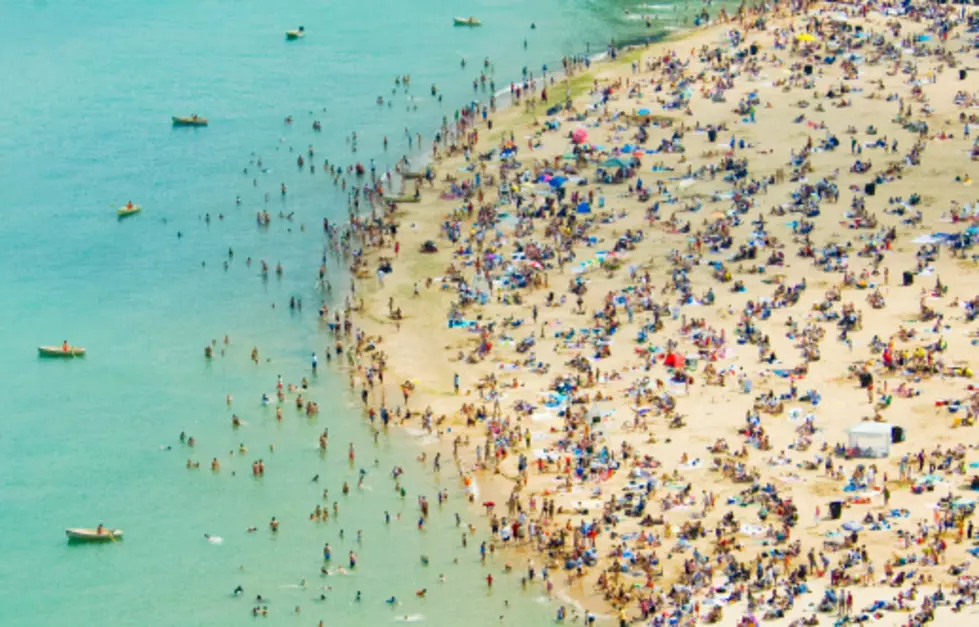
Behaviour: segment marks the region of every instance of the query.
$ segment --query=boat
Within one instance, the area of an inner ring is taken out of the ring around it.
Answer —
[[[421,195],[417,196],[384,196],[384,200],[389,203],[418,203],[421,199]]]
[[[49,357],[68,358],[81,357],[85,355],[87,349],[80,347],[70,346],[66,348],[62,346],[39,346],[38,350],[40,357]]]
[[[125,206],[121,207],[117,210],[118,217],[124,217],[132,215],[139,213],[143,208],[139,205],[134,205],[130,203]]]
[[[189,117],[183,116],[172,116],[172,120],[173,126],[207,126],[209,121],[205,118],[202,118],[195,114]]]
[[[303,26],[299,26],[298,29],[286,31],[286,40],[296,40],[304,37],[305,32]]]
[[[65,530],[69,542],[102,542],[117,541],[123,538],[123,530],[102,528],[100,529],[78,528],[69,528]]]
[[[481,26],[481,20],[471,16],[467,18],[457,17],[454,18],[454,25],[459,26]]]

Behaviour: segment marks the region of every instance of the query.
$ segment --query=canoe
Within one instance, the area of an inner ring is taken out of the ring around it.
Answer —
[[[421,198],[420,196],[384,196],[384,201],[391,203],[416,203],[420,202]]]
[[[116,529],[103,529],[101,534],[96,529],[78,528],[70,528],[65,530],[69,542],[105,542],[122,540],[123,534],[122,530]]]
[[[133,215],[140,212],[143,208],[139,205],[130,206],[124,206],[118,209],[117,213],[119,217],[123,217]]]
[[[40,357],[51,357],[66,358],[81,357],[85,355],[86,349],[82,347],[71,347],[66,351],[60,346],[39,346],[38,350]]]
[[[402,178],[413,180],[411,179],[421,179],[426,177],[426,173],[424,172],[403,171],[401,174]]]
[[[474,17],[463,18],[461,17],[454,17],[454,25],[459,26],[481,26],[481,21]]]
[[[208,126],[208,119],[195,116],[186,117],[176,116],[172,116],[172,120],[173,126]]]

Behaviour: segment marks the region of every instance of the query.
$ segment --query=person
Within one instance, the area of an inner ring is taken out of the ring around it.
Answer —
[[[128,210],[133,208],[133,204],[131,200],[129,201],[128,201],[126,206]]]
[[[102,523],[101,523],[97,526],[96,531],[96,535],[101,535],[105,534],[105,529]]]
[[[64,340],[62,347],[62,350],[66,353],[70,351],[70,346],[67,340]]]
[[[240,584],[234,589],[233,594],[236,597],[240,596],[243,592],[243,588]]]

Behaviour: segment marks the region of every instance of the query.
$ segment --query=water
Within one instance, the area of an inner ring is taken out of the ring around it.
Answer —
[[[48,0],[0,6],[0,185],[0,294],[0,374],[8,402],[0,426],[0,625],[231,625],[246,620],[256,593],[272,599],[267,624],[380,624],[404,615],[423,616],[425,625],[455,625],[464,614],[476,625],[495,623],[506,599],[522,624],[545,624],[555,609],[499,573],[502,559],[483,569],[473,544],[462,553],[452,512],[466,513],[453,472],[434,478],[414,462],[418,444],[402,434],[384,436],[375,450],[341,375],[329,373],[321,352],[330,338],[316,325],[314,280],[323,242],[318,223],[345,215],[344,198],[322,173],[297,172],[296,155],[314,143],[319,166],[324,158],[346,164],[375,157],[381,170],[409,151],[403,129],[424,133],[427,148],[439,119],[472,94],[471,83],[487,55],[499,87],[531,69],[605,41],[652,32],[620,13],[623,4],[586,0],[478,0],[450,9],[434,1],[353,3],[204,0],[146,3],[100,0],[78,4]],[[294,383],[309,373],[308,355],[319,350],[322,367],[309,395],[323,406],[322,416],[310,422],[287,404],[282,424],[258,401],[262,390],[271,393],[278,373]],[[100,522],[126,530],[121,545],[68,546],[62,533],[65,526],[93,526]],[[453,500],[432,517],[425,532],[416,531],[416,494],[434,495],[439,485],[452,489]],[[352,575],[319,578],[322,544],[328,540],[340,564],[352,549],[361,563]],[[67,340],[89,348],[84,361],[38,360],[35,346]],[[391,97],[392,78],[410,73],[418,111],[406,111],[407,95],[395,93],[392,108],[375,106],[375,96]],[[340,519],[317,525],[306,520],[326,486],[340,507]],[[266,232],[253,226],[268,190],[270,213],[295,212],[295,222],[276,220]],[[172,129],[169,116],[196,112],[212,120],[208,129]],[[204,345],[227,334],[232,341],[225,356],[208,363],[201,357]],[[388,472],[397,463],[408,469],[404,502],[393,491]],[[114,209],[130,199],[146,207],[143,214],[117,222]],[[342,481],[355,485],[359,467],[368,468],[367,490],[341,497]],[[262,282],[257,260],[284,264],[285,276]],[[451,27],[452,14],[480,16],[486,25],[477,29]],[[309,36],[287,44],[282,33],[302,23]],[[249,464],[260,457],[267,462],[265,479],[252,479]],[[302,296],[307,311],[292,314],[285,305],[290,295]],[[316,436],[328,426],[331,451],[320,456]],[[255,344],[271,362],[255,366],[247,357]],[[354,469],[347,464],[346,444],[352,440],[360,451]],[[360,153],[352,156],[344,139],[356,129]],[[198,438],[193,451],[179,445],[181,430]],[[270,173],[257,175],[250,154],[260,155]],[[445,93],[443,106],[427,95],[433,82]],[[229,425],[232,410],[248,423],[236,432]],[[277,537],[266,530],[272,515],[283,522]],[[205,469],[213,456],[224,464],[217,476]],[[312,601],[326,584],[334,586],[323,604]],[[236,253],[227,272],[220,267],[230,246]],[[393,593],[405,603],[393,609],[382,601]],[[499,576],[492,592],[484,584],[487,571]],[[188,456],[202,463],[201,471],[183,468]],[[229,592],[240,583],[247,598],[234,600]],[[224,537],[222,545],[208,544],[204,532]],[[312,132],[311,119],[322,120],[323,133]],[[282,181],[291,189],[284,200],[277,192]],[[386,526],[384,511],[403,518]],[[428,599],[414,598],[419,588],[429,588]],[[244,442],[247,455],[228,455]]]

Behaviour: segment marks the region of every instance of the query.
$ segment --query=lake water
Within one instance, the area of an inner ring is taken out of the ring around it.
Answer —
[[[674,15],[671,6],[583,0],[476,0],[451,8],[438,1],[352,3],[207,0],[156,2],[34,0],[0,6],[0,251],[0,376],[8,401],[0,426],[0,625],[233,625],[249,619],[255,593],[270,599],[268,625],[381,624],[409,615],[430,626],[495,624],[502,613],[511,624],[546,624],[556,611],[537,587],[522,592],[513,576],[486,590],[486,572],[500,573],[501,559],[481,567],[475,541],[463,552],[453,513],[467,514],[453,471],[435,478],[414,461],[418,444],[402,434],[382,435],[377,448],[350,399],[344,377],[329,370],[321,357],[329,339],[316,322],[315,272],[323,250],[322,218],[343,219],[346,201],[322,172],[297,171],[296,156],[314,144],[318,164],[376,160],[382,170],[402,155],[418,155],[406,145],[405,130],[424,133],[426,147],[442,116],[473,95],[471,83],[488,56],[497,87],[570,54],[600,50],[609,39],[661,34]],[[309,394],[324,410],[310,421],[287,404],[281,424],[260,401],[261,392],[273,393],[277,374],[294,383],[308,375],[311,350],[321,353],[320,373]],[[76,546],[65,542],[64,528],[101,523],[126,530],[121,544]],[[332,543],[336,564],[356,550],[360,564],[347,576],[319,577],[322,544]],[[82,360],[39,360],[35,347],[67,340],[89,348]],[[327,487],[341,514],[324,525],[306,521]],[[210,118],[207,129],[171,128],[170,116],[194,113]],[[295,212],[294,222],[275,219],[269,230],[255,228],[256,210]],[[417,531],[416,496],[427,495],[435,510],[424,532]],[[226,334],[232,339],[224,357],[204,361],[202,347]],[[260,259],[285,266],[284,277],[263,282],[257,265]],[[395,493],[389,474],[395,464],[407,467],[405,499]],[[119,222],[114,211],[129,199],[144,206],[144,213]],[[411,74],[411,96],[391,93],[394,76]],[[455,14],[482,18],[482,28],[452,28]],[[653,30],[622,8],[663,17]],[[302,41],[285,42],[284,31],[302,25],[308,34]],[[438,486],[449,487],[453,498],[441,509],[434,502]],[[316,438],[330,428],[330,451],[321,457]],[[254,480],[249,464],[262,457],[267,476]],[[359,135],[359,152],[353,156],[345,139],[352,130]],[[289,296],[302,297],[306,311],[289,312]],[[182,431],[198,439],[192,451],[177,441]],[[347,442],[359,450],[355,466],[347,464]],[[229,423],[232,410],[247,423],[235,432]],[[368,471],[365,490],[355,488],[360,467]],[[442,105],[428,94],[433,83],[445,94]],[[260,366],[248,359],[252,345],[263,352]],[[267,530],[273,515],[283,524],[277,536]],[[220,474],[206,469],[213,456],[223,462]],[[188,456],[201,462],[202,470],[184,469]],[[230,246],[236,253],[227,270],[221,268]],[[378,95],[393,98],[391,107],[374,104]],[[222,536],[223,544],[208,544],[203,534]],[[332,586],[324,602],[315,601],[324,585]],[[266,174],[248,162],[261,155]],[[352,486],[350,497],[339,494],[343,480]],[[394,594],[402,603],[395,608],[383,601]],[[323,123],[321,134],[310,129],[313,118]],[[230,595],[241,584],[244,599]]]

